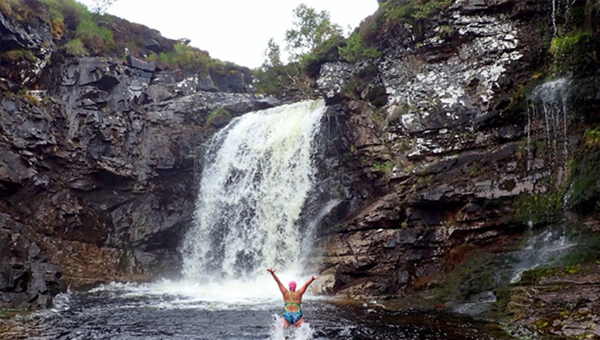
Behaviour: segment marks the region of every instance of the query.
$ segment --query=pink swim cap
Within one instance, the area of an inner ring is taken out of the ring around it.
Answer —
[[[296,290],[296,286],[297,286],[295,281],[290,281],[289,285],[289,289],[290,291],[294,291]]]

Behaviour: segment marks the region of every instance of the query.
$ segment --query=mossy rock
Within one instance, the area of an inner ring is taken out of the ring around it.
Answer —
[[[216,128],[220,128],[225,126],[226,125],[231,121],[232,117],[231,113],[227,110],[223,108],[219,108],[215,110],[208,116],[207,121],[207,126],[212,126]]]

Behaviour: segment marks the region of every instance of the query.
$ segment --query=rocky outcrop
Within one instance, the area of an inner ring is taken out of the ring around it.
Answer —
[[[51,305],[53,295],[68,285],[79,286],[112,280],[142,280],[157,276],[177,275],[180,261],[177,249],[180,239],[192,221],[196,193],[194,175],[203,143],[214,131],[234,117],[249,111],[271,107],[279,103],[276,99],[252,94],[251,79],[245,78],[243,72],[232,72],[230,77],[213,78],[205,73],[179,72],[158,69],[155,63],[129,55],[125,61],[109,57],[71,58],[55,48],[46,25],[30,26],[11,20],[0,13],[0,30],[3,40],[2,51],[33,56],[2,64],[0,77],[4,91],[0,93],[0,238],[0,308],[33,308]],[[227,110],[227,116],[214,119],[210,115],[217,110]]]
[[[524,227],[512,217],[514,196],[540,189],[548,168],[526,169],[526,158],[518,153],[526,136],[525,123],[528,113],[507,109],[507,95],[514,84],[531,77],[535,69],[523,67],[540,58],[539,45],[523,42],[534,22],[514,22],[513,17],[531,13],[540,18],[545,17],[544,9],[532,3],[523,7],[506,0],[501,8],[480,2],[460,1],[450,8],[447,13],[431,22],[422,40],[417,43],[410,26],[403,26],[394,36],[395,42],[378,60],[355,65],[325,64],[321,70],[320,88],[331,103],[340,102],[347,117],[344,130],[350,135],[342,149],[355,150],[348,163],[352,205],[360,207],[332,239],[324,262],[333,266],[324,270],[334,277],[331,289],[353,296],[369,294],[404,295],[408,289],[433,283],[448,270],[448,257],[453,249],[469,244],[484,245],[495,242],[504,235],[517,232]],[[380,87],[388,99],[383,108],[353,101],[337,99],[345,86],[368,78],[368,84],[358,95],[358,100],[368,100],[370,91]]]
[[[516,321],[511,325],[522,335],[551,336],[564,339],[575,338],[595,338],[600,336],[598,309],[600,305],[597,298],[600,291],[600,268],[596,265],[588,266],[574,266],[532,271],[528,273],[517,286],[511,288],[503,297],[508,311],[513,314]]]
[[[397,297],[419,302],[411,306],[449,307],[476,302],[484,295],[496,302],[497,288],[510,283],[501,277],[495,254],[507,252],[533,228],[541,228],[564,218],[562,202],[569,202],[565,192],[576,190],[576,197],[597,197],[593,188],[582,194],[573,183],[585,173],[589,186],[594,187],[598,178],[583,168],[596,169],[594,142],[588,142],[588,149],[582,150],[582,130],[598,121],[584,112],[598,108],[598,85],[595,75],[586,74],[543,84],[539,77],[547,72],[552,61],[547,40],[558,20],[545,3],[530,1],[484,1],[458,0],[441,14],[421,23],[419,33],[409,24],[399,25],[389,34],[382,57],[353,64],[341,62],[323,64],[317,84],[338,118],[336,146],[339,154],[345,155],[345,170],[339,179],[345,189],[344,202],[335,214],[343,216],[333,228],[322,227],[317,249],[323,256],[315,261],[326,281],[321,290],[350,297]],[[573,167],[569,165],[577,147],[585,155],[588,166]],[[590,212],[575,207],[568,216],[573,222],[587,217]],[[590,278],[589,285],[600,285],[600,281]],[[573,2],[572,6],[585,6],[583,2]],[[594,301],[587,308],[598,308]]]

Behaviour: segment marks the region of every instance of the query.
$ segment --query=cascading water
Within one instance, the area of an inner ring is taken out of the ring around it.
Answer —
[[[291,272],[297,272],[301,269],[302,241],[303,227],[297,224],[303,207],[312,188],[315,175],[313,164],[313,137],[318,132],[325,107],[323,100],[304,102],[246,114],[235,119],[212,139],[206,153],[196,207],[195,224],[187,235],[183,250],[184,265],[183,274],[188,281],[205,282],[216,278],[251,277],[263,272],[267,267],[284,268]]]
[[[553,166],[559,175],[557,177],[557,184],[561,184],[566,178],[566,162],[569,156],[568,123],[568,105],[567,105],[570,82],[568,78],[562,78],[541,85],[534,90],[529,98],[530,106],[528,113],[527,136],[528,170],[531,170],[533,165],[533,142],[535,141],[543,143],[544,152],[537,150],[538,154],[544,161]],[[545,136],[542,140],[540,136]]]
[[[568,135],[569,95],[571,81],[566,77],[539,85],[529,97],[530,107],[528,114],[527,134],[528,166],[529,171],[533,170],[534,162],[543,161],[546,167],[554,173],[554,183],[546,183],[557,187],[564,184],[568,178],[569,139]],[[532,233],[523,249],[512,254],[518,260],[511,269],[510,279],[511,283],[519,281],[524,271],[542,266],[555,264],[565,251],[577,244],[567,238],[565,226],[555,226],[536,234]],[[548,188],[542,186],[542,192],[547,192]],[[533,228],[533,222],[529,221],[529,228]],[[547,172],[548,178],[553,177]],[[535,158],[533,152],[536,148]],[[534,148],[533,143],[537,144]]]
[[[576,243],[568,239],[566,235],[563,227],[558,227],[545,230],[542,232],[529,238],[524,248],[511,254],[519,260],[513,267],[510,276],[510,283],[514,283],[520,281],[522,273],[527,270],[533,269],[544,266],[554,265],[560,262],[561,257],[568,253],[569,249],[577,245]]]

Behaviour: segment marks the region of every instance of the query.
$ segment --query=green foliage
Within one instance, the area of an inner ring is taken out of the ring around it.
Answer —
[[[86,11],[82,13],[80,22],[77,26],[76,33],[76,38],[81,39],[85,46],[96,54],[101,54],[108,53],[116,49],[116,45],[114,40],[112,31],[106,28],[98,26],[98,23],[92,13]]]
[[[305,74],[314,79],[316,79],[320,72],[321,65],[326,62],[336,61],[340,59],[339,50],[339,46],[343,44],[344,38],[340,35],[334,35],[312,50],[311,52],[301,56],[301,65]]]
[[[589,149],[595,149],[600,147],[600,130],[594,129],[587,129],[584,135],[584,140],[585,146]]]
[[[177,43],[171,51],[167,52],[163,52],[158,55],[158,63],[169,67],[184,70],[197,70],[201,73],[207,75],[210,67],[212,63],[212,60],[207,52],[197,49],[181,43]]]
[[[406,20],[410,22],[421,19],[426,19],[438,13],[452,4],[453,0],[389,0],[381,5],[385,12],[386,21]]]
[[[444,9],[452,4],[453,0],[417,0],[413,2],[414,6],[414,11],[411,16],[416,19],[424,19],[428,18]]]
[[[77,56],[84,56],[89,55],[89,52],[84,45],[84,44],[80,38],[76,38],[76,39],[71,40],[61,47],[66,51],[66,52],[72,55]]]
[[[296,62],[285,64],[275,65],[271,67],[264,67],[253,71],[254,75],[258,81],[255,85],[259,93],[276,95],[281,97],[285,97],[296,93],[300,93],[305,95],[310,92],[311,81],[303,72],[301,65]]]
[[[304,4],[300,4],[294,11],[294,17],[293,28],[286,30],[285,39],[291,59],[296,61],[300,60],[302,56],[310,52],[315,48],[334,36],[338,35],[342,35],[342,30],[340,26],[331,22],[330,16],[327,11],[318,12],[314,9],[309,7]]]
[[[265,52],[265,60],[263,64],[263,68],[267,68],[282,65],[280,48],[279,44],[276,43],[273,38],[270,38],[268,42],[268,46]]]
[[[383,176],[385,180],[389,179],[393,171],[394,167],[394,163],[391,161],[385,161],[387,162],[379,163],[374,163],[372,167],[373,171],[379,172],[383,173]]]
[[[355,62],[361,60],[374,58],[378,58],[381,54],[379,51],[374,48],[367,45],[364,40],[363,36],[357,32],[353,32],[347,40],[345,47],[339,47],[339,55],[344,59],[350,62]]]
[[[30,51],[26,50],[11,50],[0,54],[0,60],[4,61],[5,62],[16,62],[25,60],[26,61],[33,62],[37,61],[37,57]]]
[[[316,78],[319,74],[321,65],[325,62],[339,60],[338,48],[343,42],[342,31],[339,25],[333,24],[327,11],[319,12],[303,4],[294,9],[294,27],[286,31],[286,49],[290,54],[290,62],[285,65],[281,62],[280,46],[270,39],[265,54],[265,61],[261,67],[253,72],[259,82],[255,85],[261,93],[275,94],[281,96],[286,96],[293,93],[298,93],[304,96],[309,95],[310,91],[311,81],[309,77]]]

